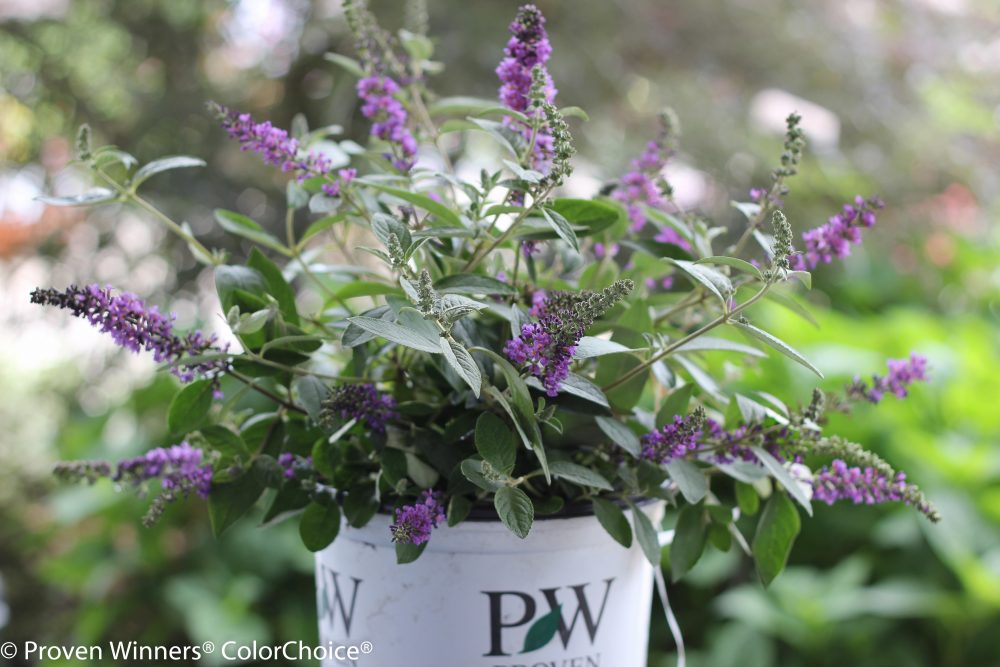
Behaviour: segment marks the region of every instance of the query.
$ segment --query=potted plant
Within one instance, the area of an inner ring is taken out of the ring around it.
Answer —
[[[324,642],[359,648],[368,665],[643,665],[654,575],[669,611],[661,575],[661,544],[672,541],[667,562],[675,580],[692,568],[706,547],[742,549],[753,559],[764,585],[779,574],[811,501],[904,502],[936,521],[937,513],[915,486],[864,447],[824,432],[824,411],[906,394],[911,383],[926,379],[926,359],[889,360],[889,371],[790,408],[765,390],[736,394],[706,370],[705,361],[719,354],[745,364],[776,352],[823,376],[801,353],[754,324],[754,304],[768,301],[799,310],[792,293],[810,287],[810,268],[845,255],[875,221],[880,200],[859,198],[794,244],[792,228],[781,209],[805,145],[798,115],[789,116],[783,152],[769,182],[734,207],[747,219],[735,242],[723,243],[724,230],[678,204],[662,173],[678,139],[677,120],[665,111],[660,132],[624,175],[587,199],[561,195],[574,152],[568,119],[587,120],[579,108],[559,108],[546,64],[552,54],[541,13],[529,4],[517,11],[499,67],[500,101],[437,97],[430,90],[433,44],[420,29],[389,35],[359,0],[344,1],[359,57],[329,56],[356,79],[362,114],[372,125],[367,148],[296,119],[292,133],[214,104],[209,109],[242,148],[289,174],[284,239],[237,212],[217,210],[218,225],[254,246],[243,263],[210,249],[139,194],[144,181],[166,170],[205,165],[194,157],[167,157],[142,166],[118,147],[93,147],[87,127],[77,137],[78,160],[94,174],[97,188],[78,196],[45,198],[57,206],[128,202],[145,209],[180,237],[212,272],[234,345],[197,332],[179,333],[170,318],[132,294],[98,286],[37,289],[30,298],[87,319],[128,350],[149,352],[182,382],[167,415],[177,443],[119,463],[84,461],[60,464],[61,477],[94,481],[103,477],[144,489],[159,481],[146,520],[154,522],[171,501],[193,494],[205,498],[216,534],[263,504],[263,523],[296,519],[305,547],[316,553],[318,609]],[[248,391],[264,397],[267,409],[237,409]],[[672,532],[660,527],[667,506],[680,509]],[[331,665],[346,658],[332,653],[318,655]]]

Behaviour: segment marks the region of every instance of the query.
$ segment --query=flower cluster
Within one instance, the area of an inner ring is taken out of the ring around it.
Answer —
[[[297,470],[306,470],[312,467],[312,457],[300,457],[288,452],[284,452],[277,457],[277,462],[282,469],[283,475],[286,479],[291,479],[295,477]]]
[[[285,172],[293,173],[298,181],[328,174],[332,167],[330,159],[323,155],[312,151],[303,151],[300,142],[289,135],[286,130],[274,126],[268,121],[257,123],[249,113],[238,113],[220,105],[212,104],[211,108],[231,138],[236,139],[241,145],[241,149],[259,154],[265,163],[279,167]]]
[[[624,204],[634,232],[642,231],[648,221],[644,208],[665,209],[670,201],[670,187],[663,178],[662,173],[669,159],[674,153],[673,141],[677,123],[669,109],[660,115],[661,129],[656,140],[648,142],[643,153],[631,161],[629,171],[624,174],[616,185],[612,195],[617,200]],[[660,230],[655,238],[658,242],[674,244],[688,249],[690,245],[673,229],[665,227]]]
[[[197,376],[216,379],[230,367],[227,358],[185,364],[184,358],[228,350],[216,346],[217,336],[206,336],[198,330],[181,337],[173,333],[174,315],[162,315],[156,306],[148,306],[135,295],[127,292],[113,296],[110,287],[102,288],[94,284],[83,288],[72,286],[61,292],[53,289],[35,289],[31,295],[31,303],[54,306],[69,310],[74,316],[86,319],[104,333],[109,333],[116,344],[137,353],[142,350],[152,352],[155,361],[169,363],[173,373],[183,382],[190,382]]]
[[[927,359],[914,353],[907,359],[891,359],[887,361],[888,374],[884,376],[873,374],[871,386],[859,377],[855,377],[852,383],[847,387],[847,395],[852,398],[861,399],[878,404],[888,392],[899,398],[905,398],[908,394],[908,388],[914,381],[927,381]]]
[[[518,112],[525,113],[532,109],[538,100],[551,104],[557,93],[550,76],[544,66],[553,51],[544,27],[545,18],[535,5],[525,5],[520,8],[514,20],[509,27],[511,36],[504,50],[505,57],[495,70],[502,83],[499,92],[500,100],[506,107]],[[550,133],[541,128],[534,137],[535,165],[541,167],[552,153],[553,138]],[[532,140],[532,128],[527,124],[507,117],[506,125],[515,127],[527,142]],[[539,71],[540,87],[533,72],[537,65]]]
[[[361,109],[363,115],[373,122],[370,134],[391,144],[391,152],[385,155],[396,169],[405,173],[412,168],[417,150],[416,140],[406,125],[408,117],[405,107],[395,96],[400,90],[399,84],[390,77],[383,75],[373,75],[361,79],[357,85],[358,96],[363,102]]]
[[[526,366],[530,373],[541,380],[547,394],[551,397],[556,396],[562,383],[569,376],[569,366],[577,345],[590,325],[633,289],[633,283],[629,280],[621,280],[599,292],[571,293],[567,292],[535,293],[544,295],[533,305],[531,313],[540,321],[521,325],[520,336],[507,342],[503,350],[510,360],[519,365]]]
[[[704,417],[704,413],[695,413],[689,416],[676,415],[673,421],[656,430],[645,435],[641,440],[641,458],[660,464],[664,464],[673,459],[681,458],[697,449]]]
[[[830,466],[825,466],[815,474],[812,482],[814,498],[829,505],[842,500],[850,501],[854,504],[879,504],[887,502],[901,502],[913,506],[919,511],[933,518],[938,514],[913,486],[907,483],[905,473],[899,472],[890,477],[873,467],[848,466],[846,462],[840,459],[835,459]]]
[[[390,527],[393,542],[404,544],[420,545],[425,543],[430,539],[431,531],[447,520],[444,509],[441,503],[441,494],[426,489],[415,504],[401,506],[395,510],[395,522]]]
[[[805,253],[793,255],[789,257],[792,268],[799,270],[813,270],[821,263],[829,263],[835,258],[844,258],[850,255],[850,247],[861,243],[861,229],[874,226],[876,219],[875,211],[883,207],[882,201],[874,196],[867,199],[857,195],[853,204],[845,204],[840,212],[830,218],[826,224],[803,233]]]
[[[334,389],[331,394],[322,404],[321,418],[325,421],[356,419],[377,433],[385,433],[387,421],[398,417],[395,400],[392,396],[380,394],[373,384],[346,384]]]
[[[213,473],[211,465],[205,462],[202,450],[190,446],[186,441],[168,448],[159,448],[152,450],[141,456],[124,460],[119,463],[112,479],[117,482],[130,482],[138,486],[152,479],[159,479],[161,484],[161,493],[154,498],[153,502],[144,518],[144,523],[148,526],[153,524],[159,519],[168,503],[188,495],[193,492],[206,499],[211,491]]]

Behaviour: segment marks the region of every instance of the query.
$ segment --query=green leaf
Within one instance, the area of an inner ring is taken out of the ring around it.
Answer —
[[[454,495],[450,498],[447,510],[447,526],[452,527],[458,525],[466,519],[471,511],[472,507],[472,503],[466,496],[460,495]]]
[[[726,339],[706,336],[701,336],[684,344],[677,348],[676,352],[713,351],[728,351],[740,353],[755,357],[767,357],[766,353],[754,347],[740,343],[734,342]]]
[[[270,526],[275,525],[300,512],[310,503],[309,493],[298,484],[285,484],[273,498],[261,522],[261,526]]]
[[[763,275],[759,269],[748,262],[739,258],[723,256],[710,256],[695,261],[695,264],[715,264],[726,265],[754,276],[759,280],[763,280]]]
[[[237,294],[237,290],[259,297],[261,303],[267,291],[267,285],[263,276],[257,271],[251,268],[240,266],[225,265],[216,267],[214,272],[217,291],[224,312],[228,312],[234,305],[243,305]],[[257,305],[254,305],[250,310],[255,310]]]
[[[579,243],[576,235],[572,227],[565,217],[553,210],[542,208],[541,212],[545,220],[554,230],[559,237],[568,244],[574,251],[579,252]]]
[[[341,518],[340,510],[336,503],[332,502],[328,505],[313,502],[307,506],[300,519],[299,532],[304,545],[309,551],[314,552],[320,551],[327,547],[336,537],[339,531]]]
[[[601,525],[615,541],[627,548],[631,547],[633,537],[631,527],[624,512],[616,503],[600,498],[592,498],[595,515]]]
[[[435,290],[441,294],[488,295],[511,295],[516,294],[516,290],[510,285],[491,277],[475,274],[453,274],[440,279],[434,283]]]
[[[766,505],[759,521],[752,545],[752,551],[759,576],[765,586],[769,585],[783,569],[801,525],[801,521],[795,506],[785,493],[774,493]]]
[[[812,289],[812,276],[810,272],[804,271],[790,271],[786,274],[788,279],[794,279],[798,280],[808,289]]]
[[[757,457],[772,475],[806,511],[808,515],[812,517],[812,511],[810,499],[798,481],[794,479],[784,465],[768,452],[759,446],[754,446],[750,448]]]
[[[735,494],[738,506],[743,515],[752,516],[759,512],[760,498],[757,492],[751,484],[738,481],[735,484]]]
[[[673,459],[664,464],[671,478],[676,484],[687,502],[691,504],[697,504],[707,495],[709,488],[705,475],[701,469],[692,462],[682,459]]]
[[[444,223],[457,227],[464,227],[461,218],[452,210],[445,205],[425,195],[384,185],[376,182],[366,181],[368,185],[383,192],[408,202],[431,213]]]
[[[737,393],[734,397],[743,422],[747,424],[762,423],[767,417],[767,411],[764,406],[747,397]]]
[[[429,543],[425,542],[419,545],[396,543],[395,548],[397,560],[397,564],[405,564],[413,562],[417,560]]]
[[[675,416],[679,415],[683,416],[687,414],[688,408],[694,389],[694,384],[687,384],[673,390],[664,402],[657,414],[655,423],[658,428],[662,427],[668,423],[673,421]]]
[[[415,454],[411,452],[405,452],[407,475],[415,482],[418,487],[426,489],[432,487],[438,480],[440,476],[438,472],[432,467],[423,461]]]
[[[365,76],[365,72],[359,63],[355,60],[349,57],[337,53],[329,52],[323,55],[326,60],[339,66],[349,73],[360,79]]]
[[[384,245],[388,247],[390,236],[395,234],[403,250],[406,250],[412,243],[412,237],[408,228],[404,223],[389,215],[382,213],[374,213],[372,216],[371,227],[372,231]]]
[[[523,539],[528,535],[534,519],[534,508],[530,499],[523,491],[515,487],[505,486],[497,490],[494,499],[494,504],[497,512],[503,524],[518,537]]]
[[[285,279],[279,267],[256,248],[252,248],[248,257],[247,266],[259,272],[265,281],[267,291],[278,303],[279,308],[286,322],[296,325],[300,323],[297,309],[295,292]]]
[[[641,445],[639,437],[626,425],[614,418],[602,416],[596,416],[595,420],[602,431],[613,443],[624,449],[634,457],[639,457],[641,453]]]
[[[211,425],[200,429],[201,434],[210,449],[220,454],[219,458],[214,464],[215,470],[223,470],[235,464],[242,463],[250,458],[250,451],[242,437],[224,426],[218,425]]]
[[[187,156],[170,156],[155,160],[145,165],[138,170],[132,178],[130,183],[131,189],[135,190],[143,183],[154,175],[170,170],[185,168],[202,167],[206,166],[206,162],[198,158]]]
[[[203,424],[212,406],[214,389],[214,384],[212,380],[197,380],[183,387],[174,397],[168,409],[167,421],[170,432],[176,434],[185,434],[195,430]]]
[[[329,392],[325,383],[314,376],[298,376],[293,383],[293,387],[299,398],[299,402],[306,410],[313,421],[317,421],[322,407],[322,402],[327,396]]]
[[[565,118],[577,118],[586,121],[590,121],[589,115],[580,106],[568,106],[559,108],[560,114]]]
[[[496,479],[487,479],[483,473],[483,461],[472,458],[467,458],[462,461],[460,465],[460,471],[464,477],[478,487],[486,491],[492,492],[496,491],[504,486],[504,481]]]
[[[447,115],[457,116],[482,115],[491,113],[496,110],[510,114],[510,111],[498,105],[496,100],[462,96],[441,98],[430,104],[427,109],[432,116]],[[517,112],[513,112],[518,115],[522,115]]]
[[[575,359],[584,359],[614,354],[635,352],[635,350],[617,342],[589,336],[585,336],[580,339],[573,357]]]
[[[564,393],[579,397],[602,406],[606,408],[610,407],[607,398],[601,389],[595,384],[589,380],[581,376],[571,372],[561,383],[558,392]],[[544,387],[540,380],[532,376],[525,381],[527,385],[544,392]]]
[[[513,471],[516,460],[516,446],[513,434],[505,422],[498,416],[489,412],[485,412],[477,419],[475,431],[475,446],[480,455],[496,469],[509,475]]]
[[[703,552],[706,539],[706,525],[703,519],[703,509],[701,504],[685,506],[680,512],[670,551],[670,559],[672,580],[676,582],[696,564]]]
[[[350,323],[387,340],[415,349],[436,354],[441,353],[441,348],[437,338],[429,338],[417,332],[411,330],[396,323],[364,316],[356,316],[347,319]]]
[[[638,507],[634,503],[628,502],[632,513],[634,528],[637,540],[644,554],[651,564],[656,568],[660,567],[661,559],[661,547],[659,543],[659,536],[649,517]]]
[[[728,303],[729,298],[734,290],[729,278],[720,272],[704,265],[696,264],[690,261],[667,258],[666,260],[680,269],[695,282],[705,287],[717,297],[724,305]]]
[[[554,609],[536,620],[529,629],[525,637],[524,644],[521,654],[523,654],[535,651],[547,645],[554,637],[562,621],[561,612],[562,605],[557,605]]]
[[[440,350],[449,364],[456,372],[471,388],[475,397],[479,398],[482,386],[482,376],[478,365],[466,348],[452,338],[439,337]]]
[[[752,325],[735,320],[729,322],[749,337],[759,340],[793,360],[804,366],[821,378],[825,376],[800,353],[779,339],[768,333]]]
[[[249,511],[260,497],[266,487],[265,481],[266,474],[262,467],[261,459],[257,459],[251,469],[231,482],[217,484],[213,483],[208,501],[209,516],[214,535],[218,537],[230,526]]]
[[[55,206],[85,206],[109,202],[117,199],[118,195],[111,190],[104,188],[95,188],[79,195],[61,196],[54,196],[42,195],[35,198],[36,201]]]
[[[596,234],[615,224],[621,218],[622,212],[618,206],[600,200],[561,198],[553,201],[547,208],[557,213],[567,220],[574,228],[576,238],[584,237]]]
[[[560,478],[581,486],[600,489],[609,491],[614,490],[612,486],[603,476],[587,467],[572,462],[564,461],[553,461],[549,465],[553,477]]]
[[[216,220],[224,230],[230,233],[247,239],[287,256],[291,254],[287,248],[275,237],[266,231],[257,223],[248,217],[238,213],[222,209],[216,209],[213,214]]]

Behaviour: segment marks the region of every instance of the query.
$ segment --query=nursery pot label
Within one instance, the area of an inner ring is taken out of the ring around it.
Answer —
[[[389,536],[389,517],[378,516],[362,530],[346,528],[332,545],[317,555],[317,601],[322,643],[353,644],[369,641],[373,651],[353,661],[328,660],[324,666],[353,665],[364,667],[645,667],[653,571],[636,544],[626,550],[608,537],[593,517],[539,520],[526,540],[519,540],[498,523],[470,521],[457,527],[437,529],[422,556],[414,563],[398,566]],[[662,517],[662,504],[647,504],[643,510],[656,522]]]

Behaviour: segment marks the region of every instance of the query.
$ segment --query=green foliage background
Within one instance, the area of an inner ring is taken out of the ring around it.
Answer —
[[[812,306],[818,327],[776,308],[756,314],[775,335],[792,342],[827,373],[827,389],[883,368],[885,359],[918,351],[932,358],[933,380],[904,401],[890,401],[837,418],[831,429],[871,446],[909,472],[941,508],[944,520],[934,527],[901,508],[819,508],[795,546],[789,569],[766,591],[737,553],[710,553],[671,594],[696,667],[879,665],[1000,666],[1000,357],[998,239],[999,7],[989,0],[954,2],[794,2],[790,0],[586,3],[542,1],[554,47],[552,66],[561,104],[584,106],[593,120],[577,128],[581,170],[599,179],[613,179],[655,129],[654,113],[665,103],[675,107],[684,127],[680,160],[700,168],[713,184],[700,205],[719,219],[739,222],[727,203],[765,180],[781,141],[752,121],[754,95],[765,89],[782,89],[835,113],[842,129],[835,146],[817,146],[793,183],[786,211],[798,231],[818,225],[854,194],[878,192],[889,203],[860,252],[817,274]],[[163,419],[173,380],[145,375],[129,397],[126,358],[40,361],[29,371],[0,353],[0,578],[0,638],[85,644],[114,638],[151,643],[188,643],[219,638],[266,642],[315,637],[311,563],[290,524],[262,530],[243,523],[215,542],[198,502],[175,507],[152,531],[140,528],[143,504],[108,487],[57,488],[46,472],[55,459],[130,455],[168,442]],[[327,50],[351,52],[336,2],[221,3],[192,0],[81,0],[0,7],[0,176],[29,175],[45,188],[55,184],[76,124],[89,121],[102,141],[122,145],[144,161],[169,153],[193,153],[209,161],[209,171],[171,174],[152,184],[156,198],[216,247],[229,243],[211,220],[212,207],[235,208],[278,226],[280,177],[239,155],[202,109],[209,98],[268,117],[285,127],[299,110],[316,126],[334,122],[361,136],[352,81],[322,59]],[[114,259],[120,287],[162,255],[171,270],[141,292],[159,304],[197,298],[199,276],[185,249],[158,237],[145,251],[130,250],[115,212],[50,224],[15,217],[8,192],[0,202],[0,284],[5,305],[28,300],[15,290],[26,274],[89,282]],[[516,2],[430,2],[431,30],[448,71],[435,83],[442,94],[494,94],[496,64]],[[807,397],[812,380],[780,358],[768,358],[745,381],[794,403]],[[255,4],[272,13],[262,25],[283,25],[254,56],[239,38],[241,7]],[[654,618],[650,665],[673,665],[672,646],[660,614]],[[6,308],[3,341],[13,340],[42,313]],[[391,28],[401,23],[397,3],[374,3]],[[80,253],[81,237],[99,254]]]

